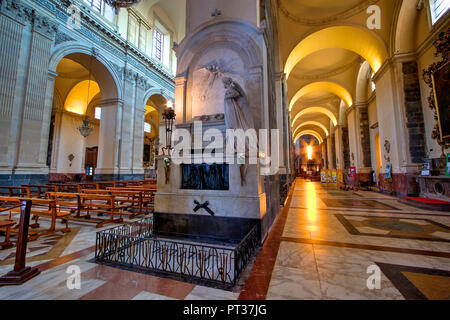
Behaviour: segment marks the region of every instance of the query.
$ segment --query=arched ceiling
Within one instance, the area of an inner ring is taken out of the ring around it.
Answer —
[[[305,130],[300,132],[295,136],[294,140],[295,144],[302,136],[309,135],[311,135],[315,137],[319,142],[319,143],[323,143],[323,138],[317,131],[311,130]]]
[[[289,111],[292,111],[293,107],[298,100],[304,96],[310,94],[319,94],[311,97],[315,98],[320,97],[321,92],[326,92],[331,93],[337,96],[343,100],[347,105],[349,107],[353,105],[353,100],[351,94],[345,88],[338,84],[333,82],[326,81],[317,82],[311,83],[307,85],[302,88],[295,94],[290,103]]]
[[[390,41],[390,25],[398,1],[388,0],[277,0],[278,12],[277,16],[279,35],[279,46],[282,67],[286,76],[287,90],[287,102],[290,113],[292,133],[294,137],[301,131],[311,128],[321,132],[325,132],[321,126],[314,122],[320,123],[330,132],[330,120],[334,126],[340,123],[345,123],[346,112],[341,109],[341,100],[345,104],[344,109],[351,106],[356,102],[358,74],[362,63],[366,62],[375,74],[388,57],[388,45]],[[384,27],[379,30],[370,30],[367,26],[367,19],[371,16],[367,12],[367,7],[375,4],[381,7],[382,15],[381,23]]]
[[[328,109],[324,107],[318,106],[314,107],[308,107],[299,111],[292,120],[291,125],[292,129],[297,123],[297,120],[301,120],[302,116],[309,114],[320,114],[325,115],[332,121],[334,126],[336,126],[338,122],[336,117],[335,114]]]
[[[80,82],[71,89],[65,101],[64,105],[64,109],[67,111],[82,115],[86,114],[87,107],[94,97],[100,93],[100,89],[98,84],[94,81],[85,80]]]
[[[313,121],[304,121],[293,130],[294,134],[294,137],[298,132],[300,130],[308,126],[311,126],[320,128],[325,134],[325,136],[329,136],[329,131],[325,125],[318,121],[311,120]]]
[[[375,73],[377,72],[387,57],[387,51],[382,42],[366,29],[350,26],[336,26],[325,28],[311,34],[301,41],[291,52],[285,64],[284,72],[287,78],[298,63],[309,55],[325,49],[335,48],[348,50],[358,54],[368,61]]]

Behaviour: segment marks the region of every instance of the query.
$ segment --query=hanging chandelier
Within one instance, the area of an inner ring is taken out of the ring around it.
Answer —
[[[92,132],[94,128],[90,121],[88,116],[86,115],[83,121],[82,120],[82,125],[77,128],[82,136],[85,138],[89,136]],[[91,81],[91,77],[92,63],[93,57],[91,54],[90,59],[89,74],[88,87],[86,103],[86,112],[87,114],[87,109],[89,105],[90,91]]]
[[[83,121],[82,120],[82,125],[77,127],[81,135],[85,138],[89,136],[92,132],[94,128],[93,127],[89,119],[87,115]]]
[[[125,8],[130,7],[134,5],[136,5],[142,0],[105,0],[106,4],[107,4],[115,8],[116,15],[117,14],[118,14],[120,8]]]

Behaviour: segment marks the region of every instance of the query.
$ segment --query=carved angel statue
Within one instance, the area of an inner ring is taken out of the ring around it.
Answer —
[[[254,129],[254,124],[253,119],[246,96],[243,90],[240,85],[231,78],[225,76],[222,80],[226,90],[225,95],[225,106],[224,110],[225,116],[225,123],[227,128],[232,129],[243,129],[245,132],[249,129]]]

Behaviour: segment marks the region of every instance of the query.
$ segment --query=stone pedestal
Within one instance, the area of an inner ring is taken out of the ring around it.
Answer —
[[[157,156],[158,180],[157,192],[155,198],[155,233],[170,236],[184,236],[190,238],[200,238],[210,240],[229,240],[238,241],[256,225],[260,226],[266,214],[266,195],[263,188],[259,165],[245,164],[245,181],[242,185],[241,176],[241,165],[237,163],[235,155],[233,164],[228,164],[228,190],[191,190],[182,188],[182,165],[173,160],[169,168],[165,164],[166,155]],[[209,129],[214,128],[221,132],[225,132],[224,120],[216,121],[203,122],[203,132]],[[206,143],[193,148],[192,163],[202,164],[202,150],[210,143]],[[203,204],[209,202],[208,208],[213,212],[214,216],[203,208],[193,211],[198,203]],[[186,129],[193,128],[193,123],[178,124],[177,129]],[[217,154],[224,151],[221,149],[216,149]],[[169,176],[166,181],[166,172]]]
[[[444,176],[435,176],[423,177],[421,176],[417,178],[420,186],[420,196],[433,199],[441,200],[450,202],[450,177]]]

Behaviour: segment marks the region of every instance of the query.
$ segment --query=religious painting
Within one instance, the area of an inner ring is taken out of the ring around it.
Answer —
[[[392,165],[391,163],[387,163],[386,166],[385,175],[385,179],[387,180],[392,179]]]
[[[432,77],[434,94],[436,107],[436,111],[438,116],[438,122],[441,138],[442,139],[450,139],[450,85],[450,75],[449,71],[450,67],[450,63],[448,62],[435,72]]]

